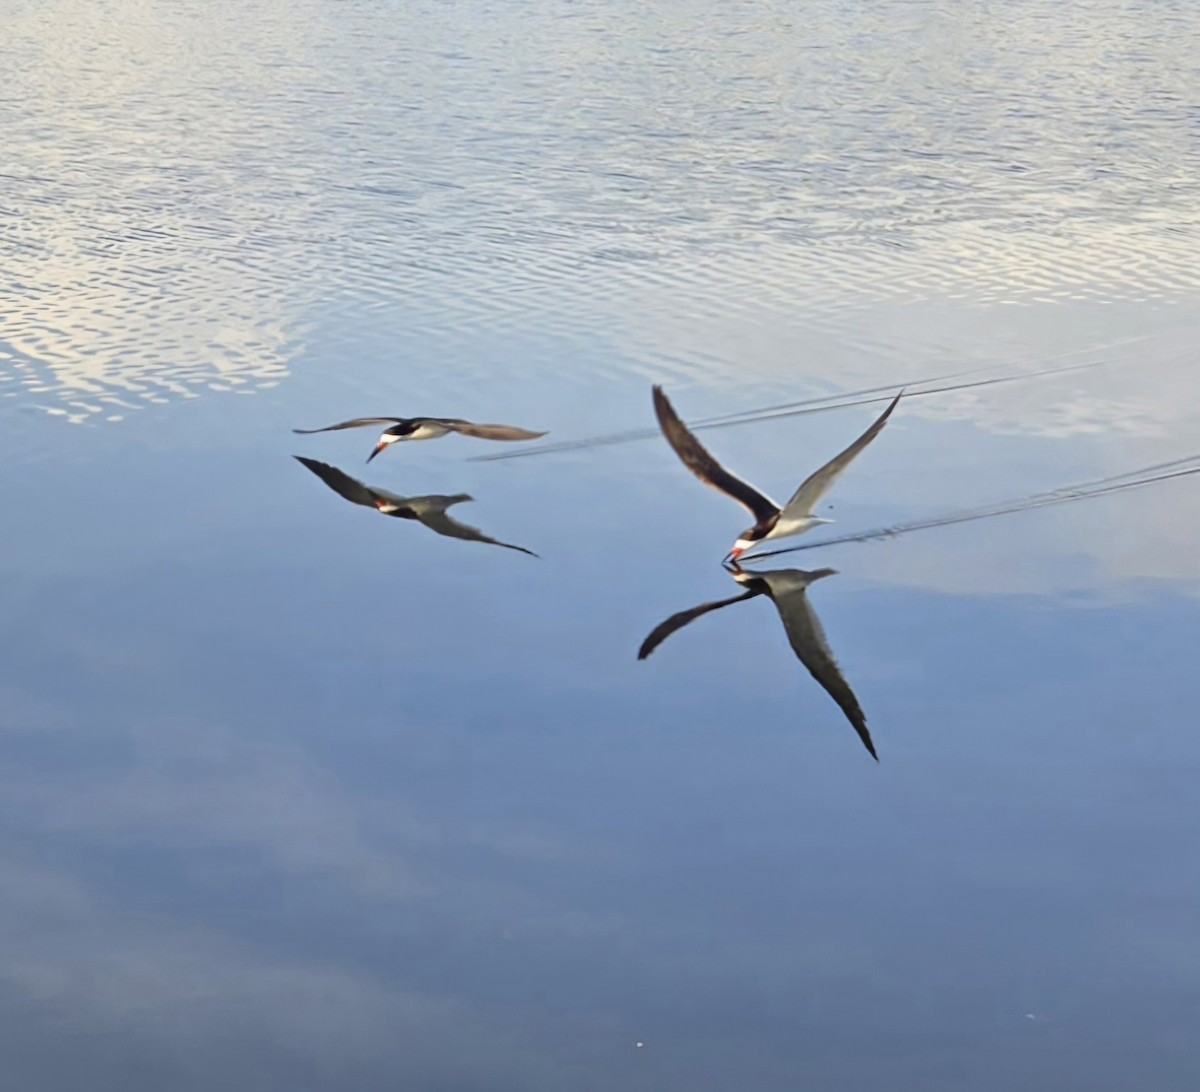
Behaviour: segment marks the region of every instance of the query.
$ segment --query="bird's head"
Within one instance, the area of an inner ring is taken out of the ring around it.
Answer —
[[[740,569],[740,558],[752,544],[747,544],[744,539],[739,538],[734,546],[722,561],[722,565],[732,571],[736,571]]]
[[[376,446],[368,457],[367,462],[372,461],[375,457],[389,446],[403,438],[397,433],[389,430],[382,433]]]
[[[724,560],[725,564],[737,567],[741,556],[758,544],[763,534],[756,528],[751,528],[741,533],[729,553]]]

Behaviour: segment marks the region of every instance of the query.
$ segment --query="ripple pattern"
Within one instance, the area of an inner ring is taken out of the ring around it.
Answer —
[[[780,328],[846,327],[845,314],[868,301],[958,301],[982,307],[1068,301],[1190,301],[1200,296],[1200,12],[1185,3],[1025,0],[1005,5],[885,0],[879,4],[739,2],[706,8],[657,2],[339,4],[254,0],[193,5],[117,0],[98,6],[31,0],[14,6],[0,54],[6,73],[6,153],[1,183],[0,394],[74,420],[120,417],[132,407],[209,392],[269,389],[306,361],[305,347],[314,328],[395,330],[397,368],[434,377],[446,357],[469,379],[480,344],[520,343],[514,377],[595,343],[619,343],[659,379],[737,371],[732,348],[670,336],[717,312]]]

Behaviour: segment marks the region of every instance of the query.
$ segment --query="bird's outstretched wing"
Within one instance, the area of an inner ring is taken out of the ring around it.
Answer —
[[[812,582],[835,573],[831,568],[816,571],[778,570],[754,574],[766,585],[766,590],[781,618],[791,647],[802,664],[842,710],[870,754],[878,761],[878,757],[866,723],[866,718],[853,691],[840,670],[806,590]]]
[[[730,496],[748,509],[759,523],[775,518],[779,512],[779,506],[771,499],[723,467],[699,442],[679,417],[660,386],[654,385],[653,390],[654,409],[661,429],[667,441],[684,464],[695,476],[711,487]]]
[[[364,417],[345,421],[320,428],[308,430],[300,429],[293,429],[293,433],[306,435],[323,432],[349,429],[372,426],[389,426],[397,423],[405,419],[398,417]]]
[[[440,425],[465,436],[498,441],[524,441],[536,439],[548,435],[543,431],[532,431],[516,427],[496,424],[479,424],[459,419],[426,418],[432,423]]]
[[[705,614],[765,593],[763,586],[756,586],[736,596],[702,604],[679,612],[671,616],[658,625],[645,639],[639,649],[637,656],[638,660],[643,660],[649,657],[661,643],[674,633]]]
[[[537,557],[536,553],[523,547],[503,542],[487,535],[477,529],[450,517],[446,510],[450,505],[473,499],[467,495],[461,494],[452,497],[432,496],[408,498],[405,503],[406,511],[434,532],[444,536],[496,545]]]
[[[388,492],[375,489],[327,464],[301,456],[292,456],[299,462],[322,480],[327,486],[352,503],[372,507],[381,499],[398,501],[402,499]]]
[[[807,478],[799,487],[783,509],[782,518],[786,519],[791,516],[810,515],[841,474],[860,453],[870,444],[883,428],[901,398],[899,393],[879,417],[862,435],[843,451]]]

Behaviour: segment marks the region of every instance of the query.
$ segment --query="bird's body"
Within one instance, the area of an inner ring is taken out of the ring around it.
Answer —
[[[428,417],[368,417],[349,420],[332,425],[310,430],[293,429],[295,433],[305,435],[356,428],[386,425],[375,448],[368,458],[368,462],[393,443],[404,441],[416,441],[436,439],[453,432],[472,437],[491,440],[512,442],[536,439],[547,434],[504,425],[475,423],[461,419]]]
[[[684,465],[704,483],[730,496],[749,510],[756,520],[754,525],[740,534],[726,560],[736,563],[743,554],[766,542],[804,533],[814,526],[832,521],[816,516],[814,509],[845,469],[881,431],[902,396],[897,395],[880,416],[856,441],[805,480],[785,505],[781,505],[723,467],[696,438],[678,416],[660,386],[653,387],[654,408],[663,434]]]
[[[763,539],[788,537],[801,534],[820,524],[826,524],[833,521],[808,514],[804,514],[790,517],[781,514],[775,521],[768,532],[762,536]]]
[[[836,572],[828,568],[814,571],[791,569],[768,571],[737,570],[732,576],[745,588],[741,594],[722,600],[702,604],[671,616],[654,629],[639,649],[638,660],[645,659],[670,635],[704,615],[742,601],[764,595],[770,599],[779,614],[792,650],[809,673],[837,704],[873,758],[878,758],[863,712],[855,694],[841,672],[807,592],[809,585]]]
[[[412,419],[384,431],[387,436],[395,435],[398,440],[419,441],[439,438],[448,434],[452,429],[447,425],[427,419]]]
[[[404,497],[386,490],[368,485],[327,464],[295,455],[297,460],[341,496],[352,503],[374,508],[382,514],[398,518],[418,521],[436,533],[448,537],[492,544],[534,556],[539,556],[526,548],[499,541],[468,525],[455,520],[447,514],[447,509],[454,505],[474,500],[469,494]]]

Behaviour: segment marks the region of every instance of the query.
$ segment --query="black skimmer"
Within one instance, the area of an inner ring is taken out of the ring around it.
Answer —
[[[349,420],[321,428],[309,430],[293,429],[294,433],[305,435],[356,428],[386,425],[375,448],[368,457],[367,463],[393,443],[434,439],[455,432],[465,436],[498,441],[525,441],[539,438],[547,434],[504,425],[474,423],[465,420],[429,417],[402,418],[398,417],[367,417]]]
[[[366,485],[332,466],[318,461],[298,456],[293,457],[322,480],[327,486],[352,503],[374,508],[382,514],[399,518],[416,520],[438,534],[449,537],[492,544],[538,557],[534,552],[522,547],[502,542],[450,517],[446,510],[453,505],[474,500],[469,494],[403,497],[382,489]]]
[[[810,674],[838,705],[873,758],[878,758],[865,718],[856,696],[844,677],[828,644],[823,628],[807,593],[808,587],[817,580],[835,574],[836,570],[827,568],[813,571],[790,569],[758,572],[740,569],[731,575],[746,588],[740,595],[699,605],[669,617],[649,634],[639,649],[638,660],[644,660],[670,635],[707,613],[762,595],[768,596],[778,611],[790,644],[797,657]]]
[[[677,414],[659,385],[653,388],[654,408],[663,434],[685,466],[704,483],[730,496],[748,509],[757,521],[754,525],[741,533],[724,561],[736,565],[743,554],[765,542],[803,533],[814,526],[833,522],[814,515],[815,507],[857,455],[877,436],[900,400],[901,394],[897,395],[872,425],[852,444],[805,480],[783,507],[723,467],[694,436]]]

